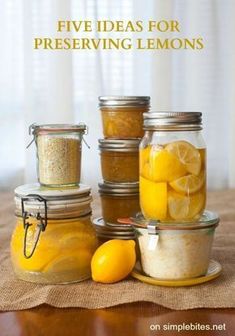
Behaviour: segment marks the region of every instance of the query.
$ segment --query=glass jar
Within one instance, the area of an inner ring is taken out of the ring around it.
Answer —
[[[138,232],[138,239],[141,257],[141,263],[143,271],[148,275],[155,278],[170,280],[177,280],[197,277],[205,275],[208,269],[215,229],[219,222],[218,216],[206,210],[202,217],[196,222],[161,223],[152,221],[145,223],[145,227],[140,227],[139,223],[136,228]],[[141,221],[142,225],[144,221]]]
[[[145,135],[142,140],[140,146],[140,203],[142,212],[145,218],[163,221],[175,221],[179,220],[184,221],[192,221],[199,218],[205,209],[206,199],[206,146],[201,133],[202,126],[201,123],[202,114],[198,112],[155,112],[144,114],[144,123]]]
[[[114,223],[118,223],[119,218],[135,216],[134,215],[140,211],[139,200],[139,183],[123,183],[117,184],[104,182],[99,184],[99,191],[101,199],[102,213],[105,222]]]
[[[84,124],[72,125],[61,125],[57,124],[43,125],[37,125],[33,124],[30,128],[30,132],[32,131],[37,146],[38,172],[38,179],[41,184],[48,187],[75,186],[79,185],[80,181],[81,163],[81,146],[83,135],[86,132],[87,128]]]
[[[126,140],[121,140],[99,139],[99,146],[101,158],[101,166],[103,179],[107,182],[120,183],[137,182],[139,179],[139,147],[140,139]]]
[[[91,213],[91,209],[90,205],[91,199],[89,187],[82,185],[80,187],[67,190],[63,189],[46,189],[37,184],[19,186],[15,191],[16,217],[16,226],[11,239],[11,258],[15,274],[20,279],[31,282],[56,284],[61,283],[77,282],[90,278],[91,271],[90,266],[91,258],[97,247],[97,240],[95,232],[90,219]]]
[[[103,132],[105,138],[122,139],[135,138],[139,138],[143,137],[143,113],[148,111],[150,106],[150,97],[146,96],[100,96],[99,99],[99,104],[102,116]]]

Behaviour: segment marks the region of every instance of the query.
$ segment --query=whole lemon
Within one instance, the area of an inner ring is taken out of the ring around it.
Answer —
[[[135,242],[132,240],[123,240],[113,239],[102,244],[96,251],[93,256],[91,261],[91,265],[92,279],[97,282],[106,283],[114,283],[119,281],[127,277],[132,270],[135,264],[136,259],[135,246]]]

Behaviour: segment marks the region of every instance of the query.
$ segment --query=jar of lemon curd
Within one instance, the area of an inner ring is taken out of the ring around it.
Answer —
[[[91,199],[89,186],[80,185],[80,188],[60,189],[47,189],[37,184],[23,185],[15,189],[16,219],[16,226],[11,239],[11,257],[14,270],[17,277],[22,280],[39,283],[48,283],[52,284],[76,282],[84,280],[90,277],[90,262],[93,254],[97,246],[97,240],[95,232],[90,219],[91,213],[91,209],[90,205]]]
[[[142,212],[145,218],[162,221],[192,221],[199,218],[205,209],[206,199],[206,146],[201,133],[202,127],[202,114],[199,112],[153,112],[144,114],[144,126],[145,134],[140,145],[140,204]]]

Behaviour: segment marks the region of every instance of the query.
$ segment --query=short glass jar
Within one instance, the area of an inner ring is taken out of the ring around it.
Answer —
[[[11,258],[15,274],[20,279],[27,281],[39,283],[48,283],[52,284],[76,282],[90,278],[91,271],[90,264],[92,256],[98,244],[95,232],[90,219],[91,213],[91,209],[90,205],[91,199],[89,187],[82,185],[78,188],[68,189],[53,189],[55,190],[46,189],[37,184],[19,186],[15,191],[16,217],[16,226],[11,239]]]
[[[34,136],[37,148],[38,170],[38,179],[41,184],[48,187],[61,187],[76,186],[80,184],[81,162],[81,157],[82,139],[88,128],[83,124],[74,125],[60,124],[38,125],[34,124],[30,127],[30,131]]]
[[[144,123],[145,135],[142,140],[140,146],[140,203],[142,212],[145,218],[163,221],[178,221],[176,220],[186,221],[198,219],[205,209],[206,199],[206,146],[201,133],[202,127],[201,120],[202,114],[198,112],[153,112],[144,114]]]
[[[137,182],[139,179],[139,147],[140,139],[125,140],[103,139],[99,139],[99,145],[101,160],[101,164],[102,174],[104,181],[109,182],[116,183],[120,183]]]
[[[117,184],[104,182],[99,184],[99,192],[101,199],[102,212],[103,218],[105,222],[114,223],[118,223],[118,218],[124,218],[133,216],[140,211],[139,200],[139,183],[123,183]]]
[[[141,264],[144,272],[151,277],[168,280],[177,280],[197,277],[205,275],[208,269],[215,229],[219,223],[219,219],[217,215],[211,212],[205,211],[203,215],[198,221],[193,223],[189,222],[182,223],[178,222],[174,223],[161,222],[161,223],[152,221],[146,222],[146,227],[141,227],[137,225],[136,229],[138,233],[138,239],[141,257]]]
[[[141,138],[143,135],[143,113],[149,111],[150,105],[150,96],[100,96],[99,99],[99,104],[102,116],[103,132],[105,138],[121,139],[136,138]]]

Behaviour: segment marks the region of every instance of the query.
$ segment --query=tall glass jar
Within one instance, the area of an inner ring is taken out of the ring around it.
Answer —
[[[109,182],[116,183],[120,183],[137,182],[139,179],[139,147],[140,139],[123,140],[109,139],[99,139],[99,145],[101,160],[101,164],[102,174],[104,181]]]
[[[80,184],[81,161],[82,138],[87,129],[87,127],[83,124],[74,125],[60,124],[39,125],[33,124],[30,128],[30,132],[32,131],[37,146],[38,172],[38,179],[41,184],[48,187],[61,187],[76,186]]]
[[[141,138],[143,135],[143,113],[148,111],[150,106],[150,96],[100,96],[99,99],[99,104],[102,116],[103,132],[105,138],[120,139]]]
[[[15,190],[16,220],[16,224],[11,241],[11,258],[15,274],[20,279],[27,281],[39,283],[48,283],[53,284],[75,282],[84,280],[90,277],[91,272],[90,267],[91,258],[98,244],[95,232],[91,222],[91,209],[90,205],[91,199],[89,187],[82,185],[78,188],[64,189],[46,189],[38,184],[22,185]]]
[[[194,220],[200,217],[205,208],[206,200],[206,146],[201,133],[202,127],[202,114],[199,112],[153,112],[144,114],[144,126],[145,134],[140,145],[140,203],[143,214],[146,219],[152,219],[162,221],[174,221],[178,220],[185,221]]]

